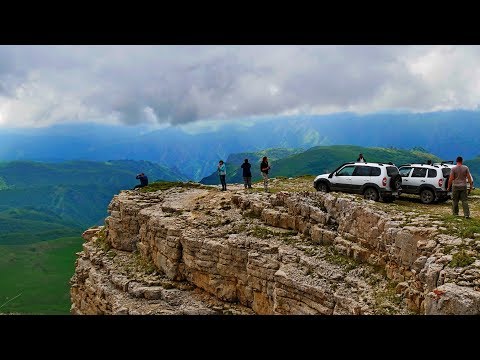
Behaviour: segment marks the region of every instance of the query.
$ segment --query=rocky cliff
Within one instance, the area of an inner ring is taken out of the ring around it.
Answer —
[[[445,224],[435,218],[402,209],[392,204],[380,204],[363,200],[359,196],[301,191],[281,191],[274,193],[246,192],[239,186],[232,186],[226,193],[212,187],[185,186],[150,192],[124,191],[114,197],[109,206],[109,214],[104,227],[88,229],[83,235],[85,242],[76,262],[75,273],[71,280],[72,314],[398,314],[480,314],[480,308],[480,239],[459,237],[445,233]]]

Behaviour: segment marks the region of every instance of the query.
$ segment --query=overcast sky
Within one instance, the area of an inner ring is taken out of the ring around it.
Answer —
[[[75,121],[96,121],[104,123],[147,124],[184,124],[200,120],[225,120],[242,117],[307,113],[318,114],[347,111],[365,113],[388,110],[425,111],[455,109],[477,109],[480,102],[480,46],[202,46],[0,46],[0,127],[31,127]]]

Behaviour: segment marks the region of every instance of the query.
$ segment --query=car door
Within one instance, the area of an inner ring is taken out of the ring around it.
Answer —
[[[399,174],[401,175],[402,179],[402,183],[401,188],[402,186],[402,192],[409,193],[410,193],[411,190],[410,185],[410,175],[412,171],[412,167],[408,166],[404,166],[406,167],[400,167],[399,170]]]
[[[413,169],[408,179],[410,188],[411,189],[410,193],[418,193],[419,191],[420,186],[426,183],[427,168],[417,167],[413,167]]]
[[[358,193],[360,192],[363,185],[370,182],[371,173],[372,167],[368,166],[360,165],[356,165],[353,173],[352,176],[351,191],[354,192]]]
[[[351,192],[352,186],[352,175],[355,169],[355,165],[347,165],[336,172],[331,182],[333,186],[332,185],[333,190],[347,192]]]

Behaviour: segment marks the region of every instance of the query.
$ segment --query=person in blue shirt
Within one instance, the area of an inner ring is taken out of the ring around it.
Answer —
[[[218,167],[218,172],[222,186],[222,191],[226,191],[227,190],[226,185],[226,168],[224,163],[223,160],[220,160],[217,169]]]
[[[132,190],[136,190],[135,189],[144,187],[148,185],[148,177],[143,173],[141,173],[136,176],[137,177],[135,178],[140,180],[140,184],[135,186]]]

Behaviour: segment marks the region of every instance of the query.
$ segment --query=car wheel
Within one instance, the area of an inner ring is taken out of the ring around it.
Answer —
[[[368,200],[378,201],[379,199],[379,195],[377,190],[371,187],[368,187],[364,192],[364,198]]]
[[[317,190],[318,191],[327,193],[328,191],[328,186],[323,182],[319,182],[321,183],[318,183],[316,188]]]
[[[430,190],[429,189],[425,189],[421,191],[420,196],[421,202],[425,204],[429,204],[433,202],[435,198],[435,197],[434,193]]]

